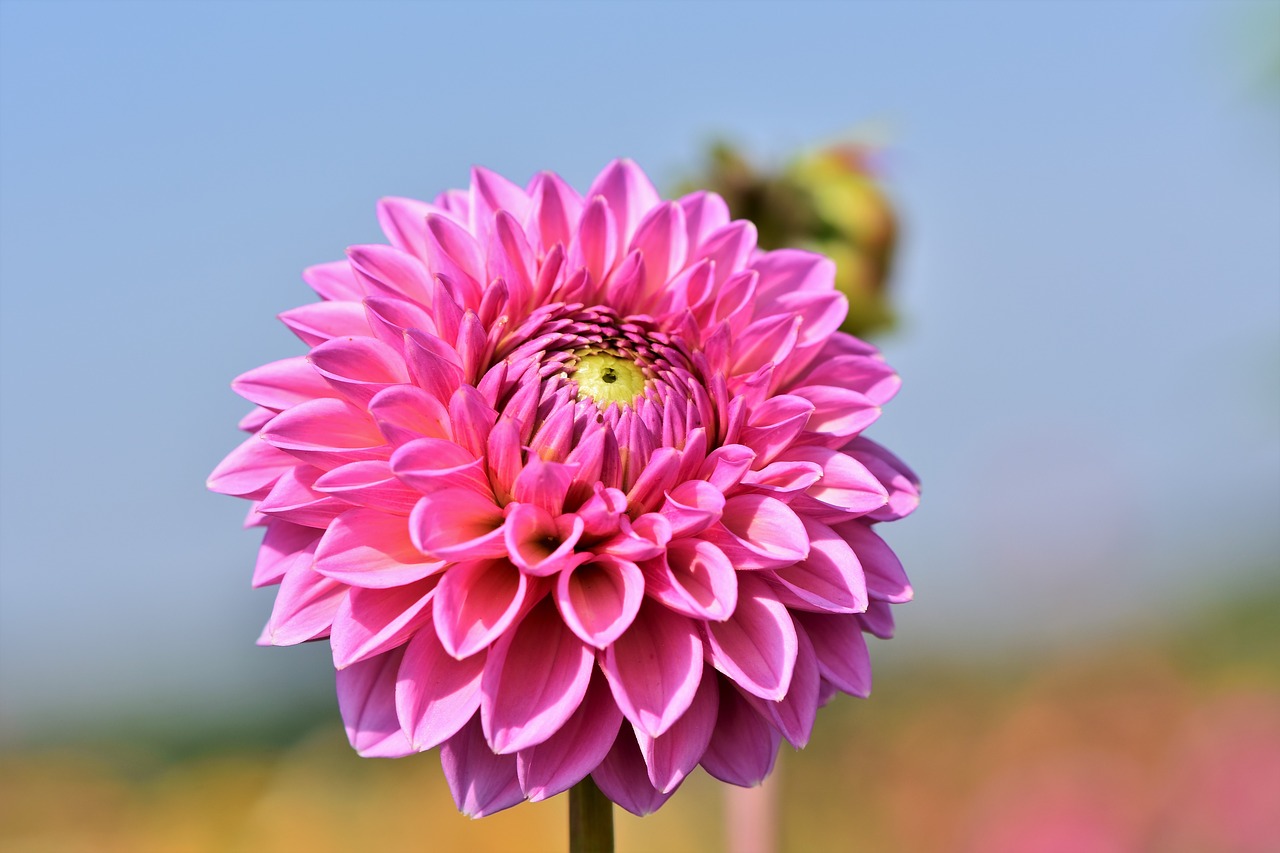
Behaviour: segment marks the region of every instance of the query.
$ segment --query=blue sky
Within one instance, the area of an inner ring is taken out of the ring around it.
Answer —
[[[550,167],[581,187],[611,158],[630,155],[666,187],[695,170],[708,140],[723,135],[773,159],[871,123],[890,136],[885,176],[907,225],[896,285],[904,326],[883,345],[906,385],[873,432],[924,474],[925,508],[890,534],[919,590],[894,645],[905,655],[1074,640],[1134,620],[1160,625],[1276,565],[1280,545],[1280,132],[1276,91],[1259,83],[1260,32],[1274,31],[1275,6],[1229,3],[251,3],[2,2],[0,21],[0,732],[145,701],[176,709],[243,710],[268,699],[284,676],[327,685],[323,650],[258,650],[252,645],[271,594],[247,588],[257,536],[240,530],[241,505],[203,492],[206,473],[233,444],[243,404],[226,387],[240,371],[301,350],[273,315],[309,299],[298,271],[379,237],[372,205],[383,194],[434,196],[480,163],[519,180]]]

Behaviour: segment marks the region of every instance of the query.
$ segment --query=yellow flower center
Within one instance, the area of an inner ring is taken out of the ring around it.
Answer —
[[[579,358],[572,375],[578,386],[578,399],[594,399],[601,409],[607,408],[610,403],[628,407],[643,392],[647,379],[645,373],[635,362],[608,353],[592,352]]]

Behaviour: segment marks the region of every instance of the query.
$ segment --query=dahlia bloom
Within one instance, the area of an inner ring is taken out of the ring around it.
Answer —
[[[781,739],[799,748],[808,741],[818,707],[838,692],[866,696],[871,676],[863,633],[891,636],[890,605],[912,597],[901,564],[873,528],[910,512],[919,500],[915,475],[890,452],[861,435],[900,384],[872,347],[838,330],[847,310],[830,260],[798,250],[758,251],[752,223],[732,220],[720,197],[703,192],[664,202],[636,164],[617,160],[581,196],[554,174],[540,174],[525,188],[478,168],[467,191],[448,191],[431,203],[395,197],[381,201],[377,215],[391,245],[352,246],[345,260],[308,268],[303,277],[323,300],[280,315],[311,351],[248,371],[232,387],[257,406],[241,424],[251,435],[210,475],[210,489],[254,501],[248,523],[266,528],[252,581],[280,588],[260,643],[282,645],[329,638],[341,712],[352,745],[361,755],[391,757],[437,748],[458,808],[474,817],[553,796],[590,775],[608,798],[637,815],[658,809],[696,766],[736,786],[756,785],[771,771]]]

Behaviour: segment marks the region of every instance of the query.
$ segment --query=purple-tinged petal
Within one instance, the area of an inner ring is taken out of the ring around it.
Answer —
[[[730,213],[727,204],[719,195],[705,191],[699,191],[683,197],[678,202],[683,210],[687,229],[689,253],[691,257],[697,255],[697,250],[708,236],[729,223]]]
[[[838,438],[850,437],[866,429],[880,416],[881,409],[865,396],[857,392],[834,386],[808,385],[792,389],[789,393],[806,399],[813,403],[815,408],[805,428],[810,432]]]
[[[700,535],[720,547],[739,570],[779,568],[805,559],[809,552],[808,538],[800,518],[784,503],[776,498],[757,494],[742,494],[727,499],[721,522]]]
[[[415,545],[424,553],[441,559],[458,560],[472,560],[503,556],[507,553],[503,535],[503,514],[490,497],[469,488],[445,488],[422,497],[410,515],[410,531]]]
[[[693,622],[655,603],[645,602],[628,630],[606,649],[600,663],[620,710],[637,729],[655,737],[666,731],[689,707],[702,675],[702,644]]]
[[[319,397],[335,397],[335,392],[306,358],[302,356],[275,361],[244,373],[231,382],[233,391],[251,402],[278,412],[297,404]]]
[[[491,217],[499,211],[509,211],[517,219],[523,220],[529,213],[531,201],[526,191],[499,174],[482,167],[473,167],[471,174],[472,203],[477,221]]]
[[[458,661],[446,652],[435,632],[428,628],[417,632],[406,646],[395,684],[395,704],[399,722],[415,750],[423,751],[436,747],[455,734],[473,717],[479,708],[481,679],[486,659],[482,652]]]
[[[349,504],[314,489],[314,484],[320,474],[320,470],[309,466],[295,466],[282,475],[258,506],[258,511],[273,518],[311,527],[326,528],[341,513],[350,508]]]
[[[520,751],[517,755],[517,767],[522,789],[531,801],[540,801],[565,791],[587,776],[605,759],[618,735],[623,718],[613,698],[607,683],[596,668],[593,673],[585,696],[580,706],[551,737],[539,744]]]
[[[810,543],[810,554],[805,560],[773,571],[771,576],[807,604],[804,608],[845,614],[865,611],[868,603],[868,593],[861,565],[857,555],[840,534],[821,522],[804,516],[803,521]]]
[[[266,522],[266,530],[257,557],[252,580],[253,587],[258,588],[279,583],[285,574],[297,565],[311,565],[314,561],[314,553],[322,532],[314,528],[269,518]]]
[[[787,460],[807,461],[820,466],[823,473],[821,480],[808,489],[803,503],[794,503],[793,507],[809,516],[829,523],[841,521],[857,515],[865,515],[885,506],[889,498],[887,490],[866,466],[845,453],[821,447],[809,446],[793,448],[784,455]]]
[[[668,492],[660,513],[670,522],[672,539],[696,535],[721,519],[725,503],[723,493],[704,480],[688,480]]]
[[[718,681],[713,672],[704,673],[690,708],[661,736],[654,738],[639,730],[635,732],[648,772],[648,778],[656,789],[665,793],[671,793],[698,764],[709,745],[717,719],[719,698]]]
[[[408,520],[404,517],[361,508],[348,510],[335,518],[323,535],[315,552],[315,571],[327,577],[355,587],[372,588],[391,588],[414,582],[443,570],[447,564],[440,561],[433,561],[422,555],[413,544],[409,535]]]
[[[656,513],[648,513],[631,522],[626,515],[619,518],[619,533],[612,539],[600,546],[597,550],[634,562],[651,559],[662,554],[671,539],[671,527],[666,518]]]
[[[497,422],[489,434],[487,442],[487,459],[490,481],[499,503],[505,504],[510,501],[514,483],[523,467],[523,453],[520,442],[519,426],[510,418],[504,415]]]
[[[434,438],[420,438],[401,446],[391,457],[390,468],[401,481],[421,493],[429,495],[445,488],[471,489],[486,497],[491,494],[484,462],[471,451],[460,446],[452,441]]]
[[[517,477],[513,485],[513,496],[517,502],[537,505],[553,515],[559,515],[563,510],[565,498],[572,483],[576,467],[567,463],[547,462],[536,456],[532,456]]]
[[[397,671],[403,654],[403,649],[395,649],[336,672],[336,689],[339,708],[350,743],[360,756],[393,758],[408,755],[414,751],[401,729],[396,715],[394,695]]]
[[[496,754],[507,754],[539,744],[553,735],[583,702],[594,664],[594,657],[590,649],[567,629],[549,598],[544,600],[527,614],[516,627],[499,638],[490,651],[482,679],[481,716],[486,738]]]
[[[773,300],[785,293],[814,292],[830,292],[834,290],[836,266],[833,261],[823,256],[807,251],[791,249],[781,249],[757,255],[749,265],[761,275],[756,298],[763,304],[771,304]]]
[[[494,755],[485,739],[479,719],[474,718],[465,727],[441,745],[440,755],[442,768],[457,808],[465,815],[472,818],[484,817],[520,803],[524,798],[517,775],[515,755]]]
[[[383,232],[393,246],[422,260],[427,257],[426,226],[426,217],[433,213],[439,213],[441,209],[434,205],[414,199],[399,197],[384,197],[378,201],[376,209],[378,221]]]
[[[499,278],[505,281],[509,289],[511,304],[517,314],[523,312],[529,305],[534,293],[534,278],[537,268],[537,259],[525,233],[516,218],[504,210],[495,214],[487,252],[489,279]]]
[[[586,269],[592,281],[598,284],[604,281],[617,260],[618,242],[614,216],[603,196],[590,196],[591,200],[585,207],[576,233],[569,247],[568,263],[571,269]]]
[[[869,603],[867,611],[857,615],[863,631],[871,634],[881,639],[893,639],[895,628],[891,605],[887,602],[873,599]]]
[[[720,549],[711,543],[697,539],[676,539],[669,544],[664,559],[658,558],[645,562],[644,567],[648,594],[676,612],[701,620],[722,621],[730,617],[736,607],[738,593],[737,574],[732,564]]]
[[[504,539],[511,561],[527,573],[536,576],[548,576],[588,558],[590,554],[574,554],[574,548],[582,535],[583,525],[581,519],[571,515],[563,516],[557,519],[540,507],[531,504],[511,503],[505,509]]]
[[[666,491],[674,485],[681,461],[680,451],[671,447],[660,447],[652,454],[627,495],[628,501],[632,512],[638,515],[656,509],[662,500]]]
[[[529,195],[532,201],[527,221],[530,233],[535,235],[543,250],[549,252],[557,243],[568,247],[581,216],[583,207],[582,198],[558,176],[548,171],[536,175],[529,188]]]
[[[583,641],[602,650],[616,640],[632,623],[640,607],[645,591],[644,575],[634,563],[607,555],[599,555],[592,560],[569,565],[558,576],[555,593],[555,601],[566,624]]]
[[[354,274],[348,261],[342,260],[310,266],[303,271],[302,278],[316,293],[326,300],[349,301],[359,301],[365,294]]]
[[[750,471],[743,477],[742,485],[751,487],[753,491],[769,494],[791,505],[793,510],[797,509],[794,502],[800,493],[822,480],[823,472],[821,467],[815,463],[800,461],[775,461],[758,470]]]
[[[751,467],[755,459],[755,451],[742,445],[727,445],[718,448],[709,453],[702,465],[699,476],[721,491],[726,493],[741,482],[742,478]]]
[[[834,528],[845,540],[857,555],[865,575],[867,592],[871,598],[894,603],[903,603],[912,600],[913,591],[900,560],[889,547],[869,526],[858,521],[838,525]]]
[[[352,588],[335,613],[330,638],[335,667],[341,669],[402,645],[422,626],[432,620],[431,603],[439,577],[429,578],[391,589],[368,589]],[[433,631],[428,625],[427,632]]]
[[[315,346],[327,340],[349,336],[369,336],[371,332],[362,306],[357,302],[321,302],[306,305],[282,312],[278,318],[308,346]]]
[[[278,411],[260,406],[255,406],[252,410],[243,417],[237,424],[238,429],[251,433],[255,433],[278,413]]]
[[[437,328],[434,320],[427,310],[418,304],[404,299],[388,297],[369,297],[364,300],[365,313],[372,333],[379,340],[399,353],[404,350],[404,335],[406,331],[413,329],[429,334],[434,334]]]
[[[794,617],[804,629],[812,643],[818,667],[822,677],[841,691],[864,698],[870,695],[872,675],[869,653],[858,616],[839,614],[797,613]]]
[[[374,244],[348,248],[348,256],[357,279],[361,282],[370,295],[384,295],[413,301],[425,306],[431,305],[433,287],[427,269],[419,259],[404,251],[388,246]]]
[[[777,313],[801,317],[798,345],[802,347],[814,344],[822,344],[838,329],[848,313],[848,302],[846,297],[838,292],[791,292],[778,295],[770,307]]]
[[[528,580],[515,566],[505,559],[492,559],[455,564],[446,571],[436,592],[434,610],[434,624],[443,648],[456,659],[463,659],[485,649],[509,627],[519,614],[528,590]]]
[[[641,252],[644,258],[646,274],[643,286],[644,294],[656,294],[673,274],[684,268],[688,250],[688,237],[683,209],[676,202],[669,202],[652,208],[640,222],[630,243],[630,248]]]
[[[883,507],[868,514],[869,519],[875,521],[890,521],[905,517],[917,508],[920,498],[919,479],[909,467],[885,448],[863,437],[859,437],[845,447],[845,451],[862,464],[883,486],[888,494],[888,501]]]
[[[641,817],[653,813],[665,803],[675,791],[664,793],[657,790],[650,781],[644,759],[633,732],[626,727],[622,727],[607,755],[591,774],[593,780],[606,797],[629,812]]]
[[[788,395],[781,395],[770,398],[762,405],[749,413],[739,441],[756,452],[753,468],[761,468],[770,463],[788,448],[805,427],[814,411],[814,404],[802,398]]]
[[[753,787],[760,784],[773,769],[781,738],[779,732],[750,706],[746,698],[726,683],[722,682],[719,691],[718,715],[711,740],[700,762],[703,768],[712,776],[727,783],[745,787]]]
[[[756,248],[757,228],[747,220],[738,220],[731,222],[708,235],[697,248],[695,257],[711,259],[716,265],[716,284],[722,284],[730,273],[740,270],[750,255]]]
[[[434,396],[443,403],[447,402],[463,381],[463,373],[457,352],[438,337],[416,330],[410,330],[405,333],[405,357],[414,383]]]
[[[778,602],[764,582],[747,574],[740,574],[738,602],[732,616],[724,622],[707,622],[708,653],[711,663],[744,690],[764,699],[776,701],[785,696],[793,674],[798,647],[794,625],[785,606]]]
[[[259,645],[293,645],[327,635],[338,607],[347,593],[348,586],[317,573],[309,565],[297,564],[284,575],[274,603],[273,611],[259,640]]]
[[[798,338],[801,318],[788,315],[776,315],[756,320],[743,330],[734,343],[730,374],[739,376],[753,373],[766,365],[783,365],[795,348]]]
[[[620,527],[621,519],[627,508],[626,496],[620,490],[597,485],[593,493],[575,513],[584,521],[583,536],[595,540],[611,537],[617,533]]]

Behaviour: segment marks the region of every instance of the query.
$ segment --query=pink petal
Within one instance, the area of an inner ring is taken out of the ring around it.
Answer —
[[[459,291],[460,303],[464,308],[478,308],[485,277],[484,255],[480,244],[467,230],[448,217],[430,214],[427,219],[428,238],[428,253],[427,262],[432,275],[448,278]]]
[[[405,333],[405,357],[414,383],[435,397],[442,403],[446,402],[463,382],[464,376],[457,352],[440,338],[418,330],[410,330]]]
[[[427,629],[418,631],[406,646],[395,684],[395,705],[400,724],[416,751],[423,751],[436,747],[455,734],[473,717],[479,708],[481,678],[486,659],[484,653],[457,660],[446,652],[434,631]]]
[[[415,507],[410,517],[410,530],[415,545],[424,553],[441,559],[460,560],[473,560],[504,556],[507,552],[503,534],[503,515],[492,499],[469,488],[445,488],[424,496]]]
[[[683,209],[675,201],[653,207],[640,222],[630,244],[631,249],[640,251],[644,258],[646,275],[642,290],[647,294],[656,294],[665,284],[669,278],[684,267],[688,249],[688,237]]]
[[[583,641],[602,650],[616,640],[632,623],[638,611],[645,592],[644,576],[634,563],[607,555],[600,555],[591,560],[566,567],[557,578],[555,600],[566,625]]]
[[[472,452],[449,440],[434,438],[420,438],[403,445],[392,455],[390,465],[392,471],[402,482],[423,494],[431,494],[442,489],[473,489],[483,497],[491,494],[484,462]]]
[[[804,460],[820,466],[823,473],[822,479],[807,490],[803,510],[807,515],[829,523],[845,520],[855,515],[865,515],[885,506],[889,498],[885,488],[866,466],[847,454],[826,448],[809,446],[790,449],[784,456],[789,460]],[[793,508],[800,510],[801,504],[793,504]]]
[[[298,464],[295,457],[276,448],[261,439],[260,435],[252,435],[234,450],[216,467],[207,480],[207,488],[218,493],[254,499],[264,498],[281,475]]]
[[[296,565],[312,565],[316,546],[321,536],[321,531],[314,528],[271,519],[266,522],[266,530],[257,557],[252,582],[255,588],[279,583],[285,574]]]
[[[574,548],[582,534],[583,526],[581,519],[574,516],[561,516],[560,523],[541,507],[529,504],[510,503],[505,510],[504,539],[511,561],[526,572],[538,576],[549,576],[571,564],[574,557],[586,558],[587,555],[575,555]]]
[[[843,537],[857,555],[865,575],[867,591],[871,598],[894,603],[902,603],[912,600],[913,591],[900,560],[889,547],[869,526],[858,521],[854,521],[835,526],[835,530]]]
[[[543,800],[567,790],[592,772],[605,758],[617,737],[623,717],[614,700],[606,682],[598,669],[594,669],[583,703],[551,737],[539,744],[520,751],[517,755],[517,767],[522,788],[531,802]]]
[[[792,249],[783,249],[757,255],[751,262],[751,267],[760,273],[760,279],[757,291],[757,299],[766,304],[786,293],[815,292],[833,292],[837,266],[832,260],[812,252]]]
[[[687,619],[653,602],[645,602],[628,630],[606,649],[600,663],[620,710],[637,729],[655,737],[666,731],[689,708],[702,674],[702,644],[693,624]]]
[[[427,559],[412,543],[406,518],[369,509],[349,509],[332,521],[316,549],[315,572],[349,585],[367,588],[388,588],[414,582],[443,570],[447,563]]]
[[[325,398],[302,403],[283,412],[267,424],[258,435],[266,442],[304,461],[327,470],[348,462],[381,457],[385,458],[385,440],[367,413],[342,400]]]
[[[338,671],[336,675],[336,684],[338,703],[350,743],[359,755],[366,757],[402,757],[414,751],[401,729],[395,711],[394,691],[396,675],[403,653],[403,649],[396,649]]]
[[[743,494],[728,499],[720,523],[704,532],[701,537],[716,543],[739,569],[776,568],[792,564],[807,557],[809,550],[808,538],[801,520],[783,502],[768,496],[756,494]]]
[[[857,615],[863,631],[882,639],[892,639],[895,629],[894,619],[890,603],[873,599],[869,603],[867,611]]]
[[[437,328],[434,320],[429,312],[421,305],[404,299],[380,296],[365,298],[364,303],[366,315],[371,331],[377,339],[391,347],[398,353],[404,351],[404,333],[412,328],[433,335]]]
[[[681,462],[681,452],[674,447],[660,447],[652,454],[627,495],[629,504],[633,512],[637,514],[649,512],[657,508],[663,500],[666,490],[674,486]]]
[[[872,674],[869,653],[859,617],[840,614],[798,613],[794,616],[811,639],[820,675],[840,690],[864,698],[870,694]]]
[[[809,385],[792,389],[789,393],[806,399],[813,403],[815,408],[806,427],[808,431],[842,438],[853,436],[870,426],[880,415],[881,409],[861,393],[833,386]]]
[[[785,696],[793,674],[798,647],[794,625],[786,608],[774,598],[766,584],[748,574],[739,574],[739,600],[732,616],[727,621],[706,623],[711,663],[746,691],[767,700],[776,701]]]
[[[307,564],[297,564],[284,575],[276,597],[272,613],[258,642],[263,645],[291,645],[326,636],[331,626],[333,617],[347,592],[347,586],[317,573]]]
[[[632,160],[620,159],[612,162],[598,175],[585,196],[590,199],[603,196],[617,224],[616,239],[618,247],[625,247],[630,243],[639,223],[646,213],[661,202],[660,196],[644,172]]]
[[[546,462],[536,456],[532,456],[513,484],[513,496],[518,502],[537,505],[555,516],[563,511],[564,500],[572,483],[575,471],[574,466],[564,463]]]
[[[531,204],[528,220],[531,234],[535,234],[544,251],[549,251],[557,244],[568,246],[581,215],[583,204],[581,197],[558,176],[548,171],[535,176],[529,188]]]
[[[379,200],[377,207],[377,216],[381,229],[393,246],[420,259],[425,259],[427,250],[426,243],[426,218],[429,214],[437,213],[441,210],[433,205],[414,199],[398,197],[386,197]]]
[[[482,681],[481,716],[485,734],[495,753],[507,754],[539,744],[551,737],[581,704],[586,692],[594,662],[592,651],[567,629],[550,600],[545,600],[532,609],[516,627],[499,638],[489,653]]]
[[[432,577],[391,589],[351,589],[334,616],[330,637],[335,667],[341,669],[402,645],[422,626],[432,619],[431,604],[438,577]],[[428,625],[427,632],[433,631]]]
[[[358,406],[366,406],[375,394],[389,386],[408,383],[409,376],[400,353],[374,337],[349,337],[328,341],[316,346],[307,358],[339,394]]]
[[[814,405],[806,399],[788,395],[780,395],[771,398],[750,413],[739,441],[756,452],[755,468],[759,468],[771,462],[787,449],[808,423],[814,410]]]
[[[868,514],[869,519],[875,521],[889,521],[904,517],[915,510],[920,500],[919,478],[900,459],[883,447],[863,437],[858,437],[844,449],[859,462],[883,485],[888,494],[888,501],[883,507]]]
[[[279,479],[258,506],[258,511],[273,518],[310,527],[325,528],[341,513],[350,508],[348,504],[314,489],[314,484],[321,473],[319,469],[300,465],[286,471]]]
[[[586,268],[592,281],[598,284],[604,280],[617,261],[618,243],[614,216],[605,199],[599,196],[589,196],[591,200],[584,209],[577,231],[569,247],[568,263],[573,270]]]
[[[232,388],[236,393],[255,404],[279,411],[314,398],[335,396],[335,392],[305,357],[294,357],[270,363],[241,374],[232,383]]]
[[[427,269],[419,259],[404,251],[386,245],[366,245],[348,248],[348,256],[356,276],[371,295],[384,295],[416,302],[425,306],[431,305],[433,287]]]
[[[778,295],[770,307],[776,313],[801,317],[798,346],[824,343],[843,324],[848,312],[848,302],[846,297],[838,292],[789,292]]]
[[[745,698],[763,715],[771,719],[774,725],[788,742],[798,749],[804,748],[808,743],[816,717],[820,693],[820,677],[818,664],[813,647],[802,628],[797,625],[795,629],[798,642],[798,649],[795,668],[786,696],[778,701],[767,701],[748,694]]]
[[[636,737],[647,767],[649,780],[658,791],[671,793],[700,761],[710,742],[716,722],[719,701],[717,679],[713,673],[705,673],[689,708],[669,730],[657,738],[650,737],[642,731],[636,729]]]
[[[486,742],[478,719],[474,719],[442,745],[440,751],[441,765],[458,810],[468,817],[477,818],[486,816],[518,804],[524,800],[517,775],[515,755],[494,755]]]
[[[446,571],[437,590],[434,611],[435,628],[445,650],[456,659],[466,658],[486,648],[508,628],[518,616],[526,597],[528,582],[525,576],[506,559],[494,559],[455,564]]]
[[[718,448],[710,453],[702,464],[699,476],[721,491],[726,493],[740,482],[755,460],[755,451],[747,447],[739,445],[727,445]]]
[[[517,220],[522,220],[528,215],[531,204],[529,196],[524,190],[504,177],[483,167],[474,167],[471,172],[471,183],[473,206],[476,212],[476,219],[489,218],[499,211],[509,211]]]
[[[719,520],[723,512],[725,501],[723,494],[711,484],[702,480],[690,480],[681,484],[667,493],[660,513],[670,522],[673,539],[696,535]]]
[[[356,335],[367,336],[371,333],[363,308],[358,302],[322,302],[301,306],[281,313],[278,318],[307,345],[314,346],[330,339]]]
[[[697,619],[723,621],[732,614],[736,606],[738,593],[737,574],[732,564],[720,549],[711,543],[697,539],[677,539],[669,544],[665,557],[646,562],[645,567],[647,593],[672,610]]]
[[[328,471],[316,480],[313,487],[316,491],[331,495],[353,505],[379,510],[401,516],[407,516],[420,497],[419,493],[405,485],[393,475],[389,463],[382,459],[348,463]]]
[[[729,223],[730,215],[727,205],[719,195],[704,191],[699,191],[683,197],[678,201],[684,213],[687,228],[690,256],[699,255],[696,248],[701,246],[706,237]]]
[[[720,684],[718,714],[712,737],[700,763],[709,774],[722,781],[744,787],[753,787],[761,783],[773,768],[781,738],[779,732],[768,722],[752,709],[747,700],[731,687],[724,683]]]
[[[593,781],[609,799],[629,812],[641,817],[652,813],[670,798],[674,791],[663,793],[657,790],[650,781],[643,755],[631,730],[623,727],[619,732],[609,753],[591,774]]]
[[[751,222],[744,220],[737,220],[729,223],[709,235],[701,242],[694,257],[711,259],[716,265],[716,281],[719,285],[732,273],[740,270],[756,247],[757,230]]]
[[[793,565],[777,569],[771,575],[808,605],[804,608],[840,613],[855,613],[865,611],[868,601],[867,588],[858,556],[841,535],[826,525],[806,517],[803,521],[810,543],[809,557]]]
[[[403,444],[421,437],[452,439],[448,413],[443,402],[435,396],[415,386],[403,385],[388,388],[378,393],[370,402],[368,407],[381,433],[390,443]]]
[[[314,265],[305,269],[302,274],[302,278],[318,295],[327,300],[359,301],[365,294],[355,277],[347,260],[338,261]]]

